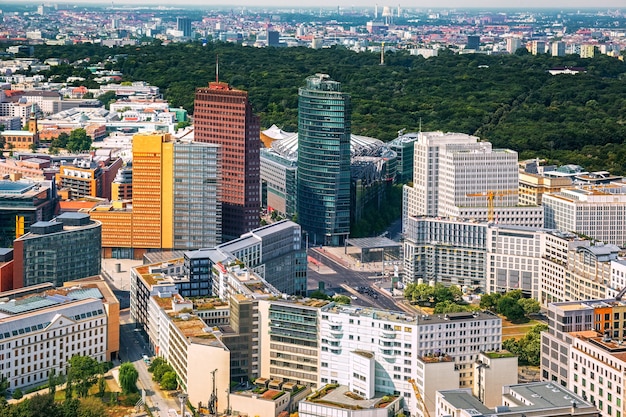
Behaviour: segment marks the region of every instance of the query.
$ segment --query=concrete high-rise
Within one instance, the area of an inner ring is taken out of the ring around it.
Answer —
[[[516,152],[506,149],[493,149],[491,143],[482,141],[477,137],[461,133],[421,132],[414,146],[414,176],[413,185],[404,187],[404,198],[403,219],[406,225],[407,216],[428,216],[482,219],[503,224],[539,227],[543,226],[543,213],[540,207],[519,207],[519,178]]]
[[[218,245],[221,241],[221,221],[222,213],[220,199],[219,179],[221,178],[220,159],[220,146],[206,143],[175,143],[174,148],[174,158],[173,241],[174,249],[196,249]]]
[[[178,17],[177,20],[177,30],[181,32],[182,32],[183,37],[191,37],[192,35],[192,27],[191,20],[190,18],[182,17]]]
[[[517,50],[523,46],[522,44],[522,40],[519,38],[510,37],[512,38],[507,38],[506,43],[506,49],[509,54],[514,54]]]
[[[222,229],[223,241],[232,240],[249,231],[259,227],[260,195],[260,124],[258,116],[253,114],[247,92],[231,88],[227,83],[211,82],[208,87],[196,88],[194,111],[195,141],[200,142],[218,144],[222,146]]]
[[[173,211],[173,151],[174,143],[169,135],[159,134],[138,134],[133,137],[133,183],[132,216],[133,246],[144,248],[173,248],[173,229],[172,217]]]
[[[350,228],[350,157],[351,105],[350,96],[340,91],[340,82],[332,81],[327,74],[317,74],[306,79],[306,86],[299,89],[298,142],[297,205],[297,220],[308,235],[311,243],[335,246],[342,244],[349,234]]]
[[[551,55],[554,56],[565,56],[565,48],[566,46],[565,42],[561,41],[556,41],[551,44]]]
[[[99,206],[91,211],[92,218],[99,220],[103,223],[102,234],[103,257],[139,259],[151,249],[196,249],[215,246],[221,242],[220,161],[220,146],[204,143],[174,141],[168,133],[134,134],[133,142],[132,209],[125,208],[121,202]]]

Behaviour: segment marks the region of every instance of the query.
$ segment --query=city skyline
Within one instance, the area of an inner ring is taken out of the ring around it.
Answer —
[[[504,10],[509,9],[549,9],[560,8],[568,10],[580,8],[586,9],[625,8],[622,0],[604,0],[600,3],[587,0],[568,1],[564,0],[551,0],[547,1],[533,0],[525,3],[523,7],[502,7],[502,3],[491,0],[447,0],[440,2],[432,0],[418,4],[410,3],[405,4],[399,3],[384,2],[367,4],[357,4],[353,1],[341,0],[303,1],[296,5],[288,0],[234,0],[227,4],[222,0],[205,1],[197,0],[186,0],[174,6],[169,2],[162,0],[134,0],[123,2],[113,0],[109,2],[98,0],[73,0],[61,3],[65,5],[82,5],[116,7],[151,6],[167,6],[178,9],[188,7],[217,7],[221,8],[244,7],[286,7],[294,10],[313,7],[318,8],[334,8],[339,7],[345,10],[355,8],[369,8],[373,9],[378,5],[382,13],[382,7],[388,6],[395,10],[399,7],[409,9],[437,9],[454,8],[465,9],[484,8]],[[27,3],[36,4],[42,3],[37,0],[25,0],[19,4]]]

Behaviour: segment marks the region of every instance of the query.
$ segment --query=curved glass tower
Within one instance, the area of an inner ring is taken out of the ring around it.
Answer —
[[[332,81],[327,74],[317,74],[306,79],[306,87],[299,88],[297,199],[297,219],[303,231],[308,234],[309,243],[340,246],[349,235],[350,221],[350,158],[351,110],[350,95],[340,92],[340,82]]]

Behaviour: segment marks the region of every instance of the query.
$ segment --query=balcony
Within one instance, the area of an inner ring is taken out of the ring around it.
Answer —
[[[380,353],[383,358],[389,362],[391,362],[395,361],[395,355],[393,349],[386,349],[381,347],[379,350]]]
[[[329,334],[335,338],[341,338],[343,337],[343,333],[342,329],[332,329],[332,327]]]
[[[385,338],[391,339],[395,339],[396,335],[396,333],[394,329],[390,327],[386,328],[383,328],[381,331],[381,336]]]

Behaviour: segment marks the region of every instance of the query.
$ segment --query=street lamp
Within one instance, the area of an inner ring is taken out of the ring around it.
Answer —
[[[230,389],[228,388],[224,391],[226,391],[227,398],[227,402],[226,415],[231,415],[230,404]]]
[[[188,397],[188,395],[187,394],[183,392],[178,395],[178,399],[180,400],[181,404],[181,417],[184,417],[185,415],[185,403]]]

